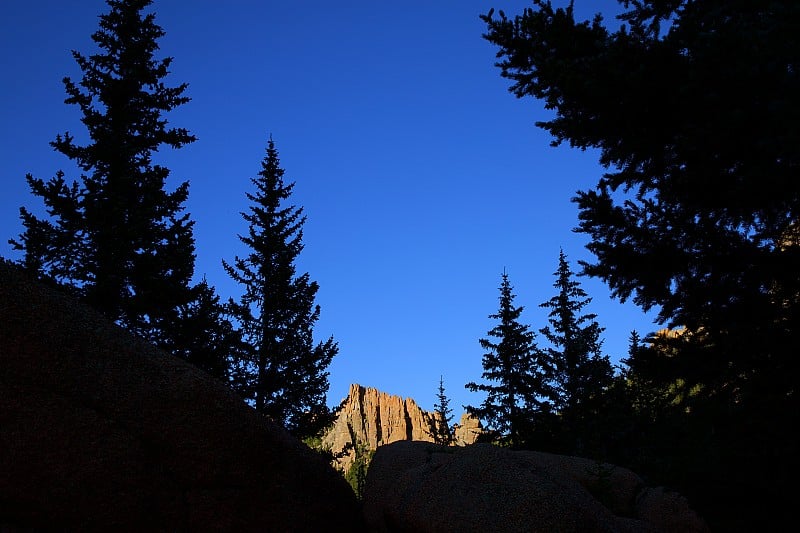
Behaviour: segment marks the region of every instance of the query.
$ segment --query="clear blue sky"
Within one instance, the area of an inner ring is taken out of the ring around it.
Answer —
[[[535,99],[516,100],[494,64],[496,49],[481,37],[486,28],[477,16],[493,7],[516,15],[532,2],[516,0],[376,2],[156,0],[152,8],[167,35],[161,41],[161,56],[175,57],[170,83],[188,82],[191,102],[168,116],[172,125],[188,128],[200,140],[179,151],[164,150],[156,158],[171,169],[174,182],[191,181],[188,209],[196,223],[197,277],[205,276],[224,298],[240,295],[240,288],[226,277],[220,262],[246,253],[235,236],[247,230],[239,212],[246,210],[250,179],[259,169],[269,134],[273,135],[288,180],[296,182],[293,201],[306,209],[305,247],[298,266],[319,283],[322,314],[314,332],[321,339],[333,334],[341,350],[331,366],[329,404],[337,404],[354,382],[415,399],[425,408],[432,409],[440,374],[457,418],[463,404],[481,402],[481,397],[464,389],[465,382],[480,379],[482,350],[477,341],[494,325],[487,315],[497,310],[501,272],[507,269],[526,323],[537,330],[546,324],[546,312],[538,305],[551,297],[560,246],[577,270],[577,259],[588,259],[585,236],[573,233],[578,212],[570,200],[576,190],[593,187],[602,172],[595,153],[548,146],[550,137],[533,123],[550,116]],[[20,233],[19,206],[40,210],[42,201],[29,193],[24,178],[27,172],[46,179],[62,168],[70,180],[80,176],[72,162],[51,150],[47,142],[65,131],[84,137],[78,110],[64,104],[63,76],[81,77],[69,50],[91,53],[98,14],[108,11],[103,0],[5,0],[0,25],[1,60],[0,125],[0,256],[17,258],[6,241]],[[630,330],[647,333],[658,327],[635,306],[611,300],[607,289],[600,281],[580,278],[604,331],[605,351],[616,363],[625,353]],[[582,17],[617,7],[615,1],[577,0],[576,10]]]

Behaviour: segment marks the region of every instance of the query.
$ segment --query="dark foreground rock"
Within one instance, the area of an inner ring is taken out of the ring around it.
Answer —
[[[358,505],[346,482],[316,454],[250,409],[221,384],[200,371],[133,338],[76,301],[37,284],[0,260],[0,531],[303,531],[360,530]]]
[[[477,444],[463,448],[446,448],[423,442],[399,442],[378,448],[368,471],[365,489],[364,515],[369,530],[400,532],[567,532],[705,532],[708,528],[679,494],[646,487],[640,478],[627,469],[599,464],[587,459],[524,451],[511,451],[486,444]]]

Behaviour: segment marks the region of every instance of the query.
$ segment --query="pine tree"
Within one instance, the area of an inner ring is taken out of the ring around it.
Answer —
[[[435,421],[434,422],[434,442],[443,445],[449,445],[453,440],[453,435],[451,429],[451,422],[453,417],[452,410],[449,406],[449,400],[446,395],[443,383],[443,376],[440,376],[440,380],[437,395],[437,403],[434,408]]]
[[[694,391],[692,410],[684,410],[694,434],[659,450],[662,462],[672,453],[668,483],[707,508],[711,530],[765,529],[780,529],[792,516],[768,513],[755,501],[769,501],[772,509],[791,511],[795,472],[797,441],[789,423],[798,411],[796,359],[800,316],[800,244],[796,236],[800,199],[798,140],[800,77],[800,1],[755,2],[746,0],[652,0],[620,1],[623,22],[597,17],[589,21],[577,20],[572,5],[560,9],[543,0],[516,16],[486,14],[487,39],[498,46],[498,64],[516,96],[540,98],[554,116],[537,124],[552,134],[552,142],[595,151],[606,170],[593,187],[576,194],[580,232],[587,236],[594,260],[582,264],[582,272],[605,281],[615,297],[658,311],[659,323],[687,330],[662,358],[642,351],[637,365],[655,363],[674,382]],[[725,480],[714,493],[697,489],[709,479]],[[697,458],[694,466],[685,460],[690,454]]]
[[[220,300],[213,287],[204,279],[193,288],[194,296],[188,304],[181,307],[179,315],[180,325],[173,345],[168,346],[171,352],[226,383],[230,381],[230,375],[233,361],[242,350],[241,337],[233,325],[227,314],[227,308]]]
[[[480,345],[486,351],[483,356],[483,379],[493,384],[470,382],[464,386],[472,392],[480,391],[488,395],[480,407],[466,406],[468,411],[487,422],[487,426],[495,431],[514,448],[522,445],[525,437],[536,424],[537,415],[546,410],[548,394],[547,377],[551,370],[550,364],[535,343],[535,334],[519,321],[523,308],[514,306],[515,296],[507,274],[503,272],[500,290],[500,306],[498,312],[488,316],[500,322],[487,333],[498,340],[480,339]]]
[[[329,387],[326,369],[338,351],[338,346],[332,338],[314,345],[313,329],[321,310],[314,302],[318,286],[307,273],[296,275],[295,261],[303,248],[302,240],[305,218],[302,207],[284,205],[291,195],[295,183],[285,184],[277,150],[270,137],[261,171],[251,180],[257,191],[246,195],[253,205],[241,216],[250,224],[248,235],[238,237],[251,251],[245,258],[236,257],[232,265],[223,261],[224,268],[233,279],[244,287],[244,293],[238,302],[230,301],[229,310],[240,326],[246,348],[236,367],[233,379],[235,385],[245,397],[254,402],[255,409],[301,436],[311,435],[329,422],[329,411],[326,405],[326,394]]]
[[[345,479],[350,485],[359,501],[363,500],[366,479],[368,470],[375,451],[370,449],[366,443],[356,440],[354,446],[354,456],[353,461],[348,470],[344,475]]]
[[[102,313],[132,331],[162,346],[174,344],[181,306],[188,305],[192,297],[190,283],[194,266],[194,242],[189,214],[181,213],[188,194],[188,182],[181,183],[172,193],[164,190],[170,170],[153,162],[151,155],[164,144],[176,149],[196,140],[184,128],[170,128],[163,114],[189,101],[184,94],[187,84],[170,87],[164,84],[172,58],[156,59],[154,55],[164,31],[154,21],[153,13],[142,13],[151,0],[107,0],[111,11],[100,16],[99,28],[91,37],[100,50],[88,57],[74,50],[72,54],[83,74],[79,84],[65,76],[66,103],[79,107],[90,142],[81,146],[70,133],[58,134],[50,146],[75,162],[83,174],[69,185],[62,170],[47,182],[27,174],[26,179],[33,194],[43,199],[50,219],[39,219],[23,206],[20,211],[24,232],[10,244],[25,255],[21,263],[40,276],[67,286]]]
[[[600,406],[604,392],[612,384],[613,368],[608,357],[601,354],[602,343],[600,336],[603,330],[597,322],[595,314],[581,314],[591,299],[574,279],[565,254],[561,249],[554,287],[558,290],[557,294],[540,306],[549,309],[548,324],[539,331],[552,344],[546,350],[553,365],[554,408],[559,413],[567,434],[573,437],[577,449],[565,450],[571,453],[581,453],[581,444],[588,432],[586,425]]]

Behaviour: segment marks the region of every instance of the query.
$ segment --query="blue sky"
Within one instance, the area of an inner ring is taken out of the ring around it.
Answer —
[[[501,272],[508,271],[524,318],[536,331],[546,323],[546,311],[538,306],[553,295],[553,275],[561,246],[576,271],[578,259],[589,259],[586,236],[573,233],[578,212],[570,200],[576,190],[592,188],[602,172],[595,153],[549,146],[550,138],[533,123],[551,116],[537,100],[514,98],[494,64],[496,48],[480,37],[486,28],[477,16],[493,7],[515,15],[533,3],[517,0],[376,2],[156,0],[152,7],[167,35],[161,40],[161,55],[175,57],[170,83],[188,82],[191,102],[167,116],[172,125],[188,128],[199,140],[178,152],[166,149],[155,158],[172,170],[173,182],[191,181],[188,209],[196,223],[197,277],[205,276],[224,299],[242,292],[225,274],[220,263],[246,253],[235,235],[247,232],[239,212],[246,210],[251,177],[259,170],[268,137],[273,136],[288,180],[297,182],[293,199],[308,215],[299,267],[319,283],[322,314],[314,332],[321,339],[333,334],[341,351],[330,367],[330,405],[343,399],[351,382],[411,398],[431,410],[440,374],[457,418],[464,403],[478,404],[482,398],[463,389],[466,382],[480,379],[482,350],[477,342],[494,324],[487,316],[497,310]],[[19,206],[41,210],[41,200],[30,195],[24,179],[26,172],[46,179],[62,168],[69,180],[80,177],[74,165],[47,145],[58,133],[69,131],[81,139],[85,137],[77,110],[64,104],[62,76],[81,77],[69,50],[91,53],[98,15],[107,10],[103,0],[6,0],[0,22],[1,70],[0,125],[0,256],[17,258],[6,240],[20,234]],[[635,306],[611,300],[608,289],[598,280],[580,278],[604,331],[604,351],[615,361],[624,356],[630,331],[649,332],[658,327]],[[616,7],[615,1],[576,0],[576,11],[584,18]]]

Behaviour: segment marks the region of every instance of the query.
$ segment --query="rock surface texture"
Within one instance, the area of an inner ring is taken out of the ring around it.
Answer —
[[[689,507],[679,494],[646,487],[641,479],[629,470],[580,458],[527,451],[510,451],[486,443],[459,448],[438,446],[419,442],[398,442],[378,449],[368,471],[365,490],[364,515],[369,531],[460,532],[665,532],[685,533],[709,531],[706,525]]]
[[[473,445],[484,432],[484,431],[478,418],[467,413],[462,414],[462,415],[459,423],[454,425],[453,435],[454,439],[454,444],[460,446]]]
[[[348,395],[344,400],[340,411],[334,424],[322,440],[322,444],[336,454],[344,454],[336,460],[338,468],[347,471],[355,456],[354,447],[357,441],[373,452],[380,446],[394,442],[405,440],[411,441],[434,442],[433,432],[436,414],[422,409],[418,405],[413,399],[388,394],[373,388],[351,383]],[[454,445],[464,446],[474,443],[483,431],[478,419],[466,413],[462,415],[460,424],[455,424],[453,429]]]
[[[412,440],[433,442],[434,414],[423,410],[411,399],[403,399],[399,396],[391,395],[370,387],[351,384],[347,398],[343,401],[341,409],[333,426],[326,434],[322,442],[323,446],[329,447],[335,454],[348,449],[349,453],[338,459],[339,467],[346,471],[352,463],[355,453],[352,446],[360,442],[370,450],[375,450],[380,446],[401,440]]]
[[[319,531],[363,528],[356,500],[346,482],[315,453],[255,413],[223,385],[198,370],[139,341],[73,299],[30,280],[15,267],[0,262],[0,531]]]

